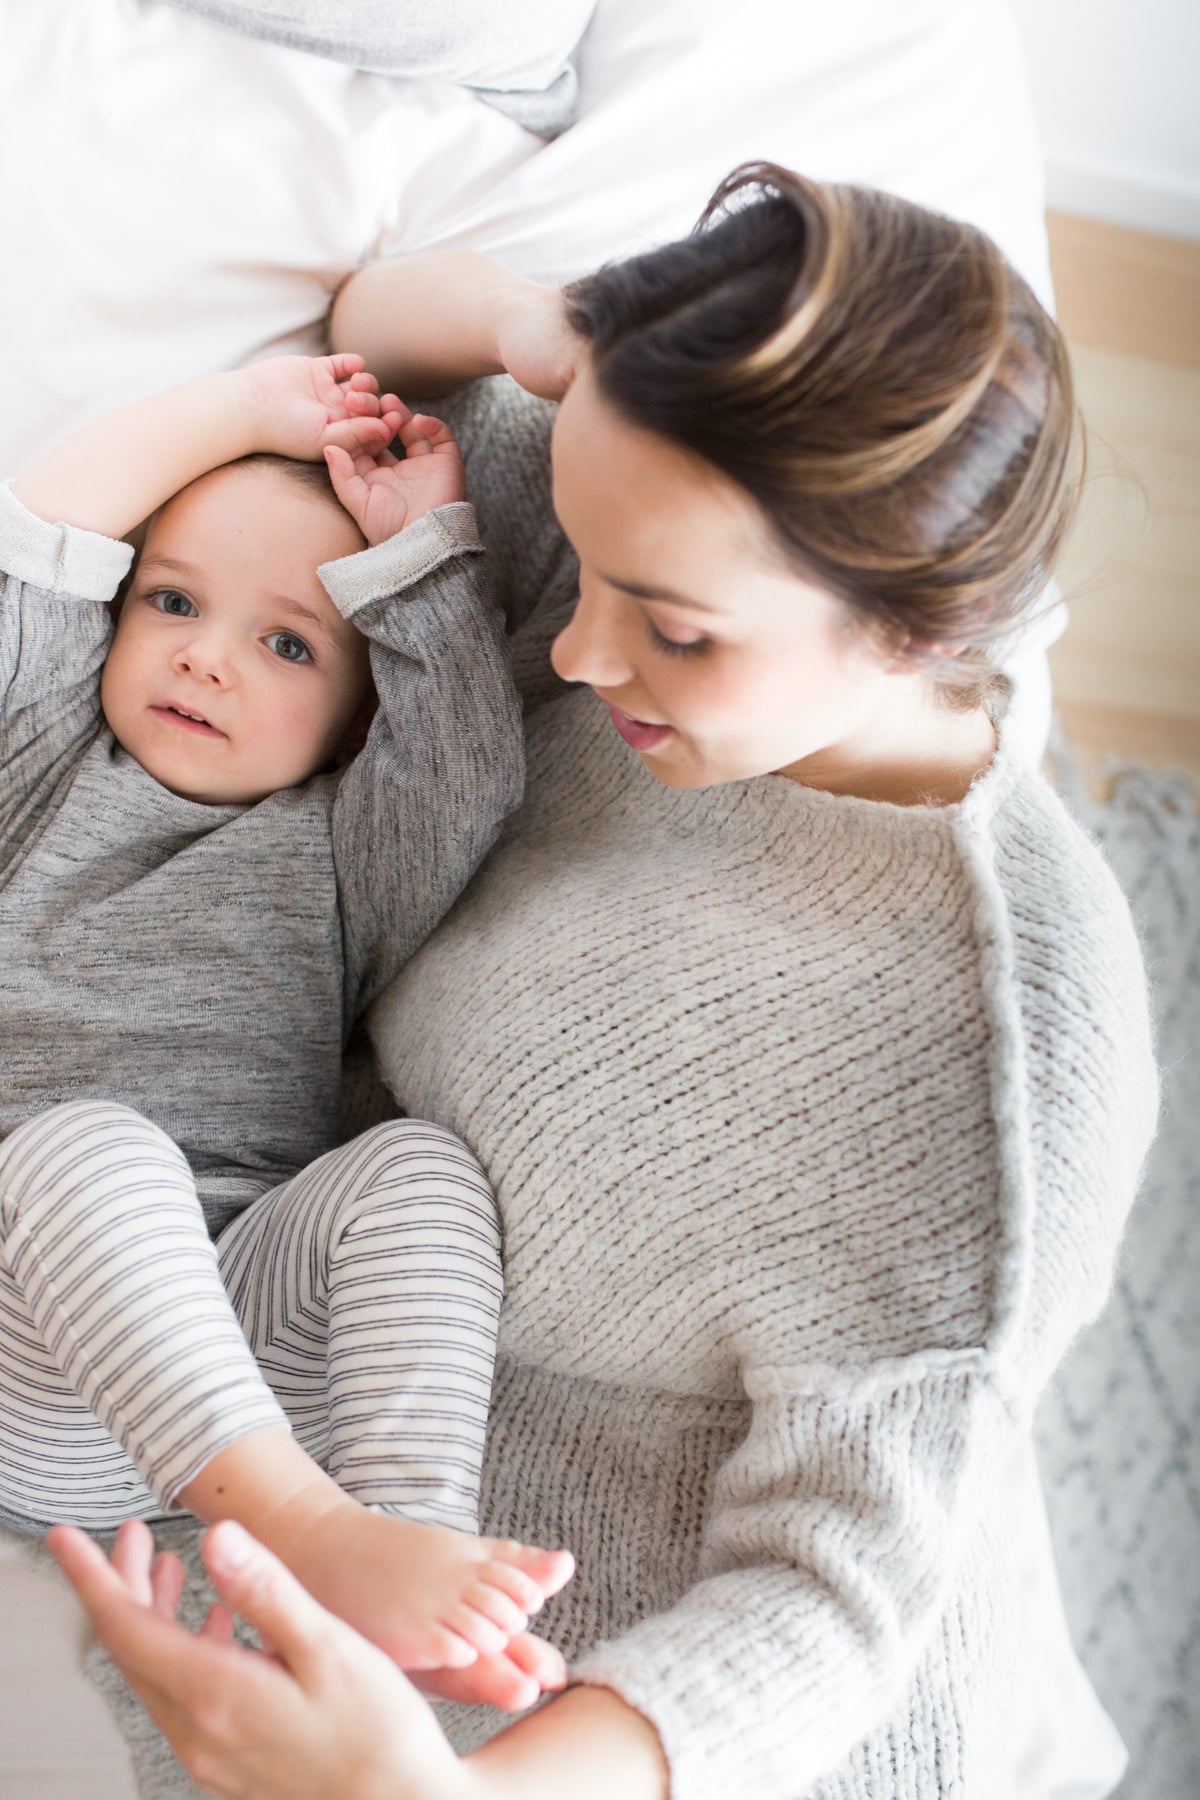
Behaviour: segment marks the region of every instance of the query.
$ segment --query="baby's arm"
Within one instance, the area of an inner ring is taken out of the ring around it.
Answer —
[[[343,918],[348,1014],[357,1015],[417,948],[462,890],[521,796],[524,762],[520,710],[507,656],[502,615],[494,602],[472,508],[463,500],[464,482],[458,447],[446,425],[425,415],[414,416],[398,402],[406,459],[398,462],[386,451],[352,457],[335,449],[327,457],[337,493],[369,540],[368,549],[320,569],[334,604],[368,637],[379,706],[364,748],[342,778],[333,815],[333,846]]]
[[[344,354],[324,358],[280,357],[240,371],[208,375],[135,402],[72,434],[17,479],[12,491],[29,511],[50,522],[62,522],[119,539],[185,485],[218,466],[260,450],[317,461],[326,442],[387,443],[395,431],[395,421],[381,417],[375,381],[364,373],[361,355]]]
[[[417,394],[440,394],[477,377],[508,372],[535,395],[558,400],[572,381],[582,346],[567,324],[560,291],[519,276],[488,256],[470,251],[433,251],[374,264],[352,275],[339,291],[330,320],[331,341],[335,346],[355,343],[386,384]]]

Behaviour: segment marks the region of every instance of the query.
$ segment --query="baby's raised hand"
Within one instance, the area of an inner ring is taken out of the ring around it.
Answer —
[[[371,546],[383,542],[434,509],[466,498],[465,476],[459,447],[447,425],[427,414],[414,414],[393,395],[385,395],[379,403],[382,423],[396,421],[389,435],[398,435],[406,453],[400,460],[385,446],[374,443],[375,432],[360,433],[361,420],[330,426],[326,436],[324,454],[336,494]]]
[[[268,359],[240,372],[254,448],[304,460],[319,461],[328,443],[379,450],[394,437],[398,421],[382,406],[375,377],[364,372],[363,358],[351,352],[322,357],[287,356]]]

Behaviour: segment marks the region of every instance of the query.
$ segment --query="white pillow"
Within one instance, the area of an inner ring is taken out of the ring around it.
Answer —
[[[336,63],[250,39],[148,0],[0,0],[0,171],[0,224],[7,253],[0,291],[0,336],[6,359],[5,405],[0,414],[0,478],[14,474],[63,432],[129,399],[201,372],[237,365],[279,348],[317,349],[330,294],[384,230],[404,230],[411,196],[456,189],[481,193],[542,147],[541,141],[460,87],[363,74]]]
[[[460,86],[374,75],[245,36],[150,0],[0,0],[0,166],[6,177],[0,212],[8,254],[0,298],[0,339],[6,346],[6,404],[0,423],[0,478],[14,473],[66,430],[129,398],[205,370],[236,365],[280,348],[316,348],[330,294],[348,270],[366,258],[447,242],[489,250],[537,278],[559,280],[688,230],[716,181],[741,159],[767,156],[815,175],[873,182],[974,220],[990,231],[1042,292],[1048,292],[1037,148],[1014,28],[1003,0],[841,0],[818,7],[780,0],[600,0],[579,54],[580,120],[558,140],[546,144]]]
[[[719,179],[744,159],[770,159],[818,178],[876,185],[980,225],[992,235],[1045,301],[1050,295],[1041,164],[1019,40],[1006,0],[735,0],[600,0],[579,51],[580,101],[575,126],[486,191],[471,195],[416,196],[416,213],[380,238],[380,254],[409,251],[418,237],[487,249],[536,278],[561,281],[614,256],[687,233]]]

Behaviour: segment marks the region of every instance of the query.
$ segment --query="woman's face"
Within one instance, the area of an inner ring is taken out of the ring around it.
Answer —
[[[611,710],[615,728],[663,783],[684,789],[780,771],[820,783],[823,771],[852,756],[896,696],[901,665],[888,661],[854,624],[841,600],[782,568],[758,510],[747,494],[701,459],[659,437],[624,423],[600,396],[586,364],[562,402],[553,440],[554,502],[561,524],[581,557],[580,599],[575,615],[553,644],[552,664],[564,680],[589,683]]]

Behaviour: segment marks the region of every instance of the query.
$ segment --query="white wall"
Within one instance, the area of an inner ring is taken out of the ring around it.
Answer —
[[[1028,57],[1035,107],[1047,161],[1048,198],[1051,206],[1138,227],[1200,239],[1200,0],[1011,0]]]

